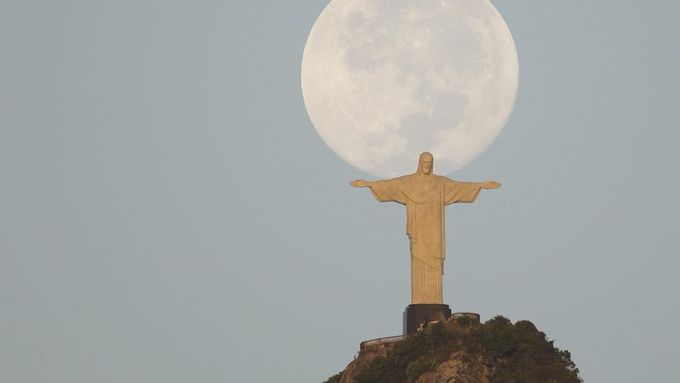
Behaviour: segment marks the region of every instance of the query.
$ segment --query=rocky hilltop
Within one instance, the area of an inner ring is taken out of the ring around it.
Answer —
[[[458,317],[442,322],[431,323],[416,334],[406,337],[388,338],[362,343],[361,350],[356,358],[340,373],[328,379],[325,383],[577,383],[582,382],[578,375],[578,370],[572,360],[569,352],[557,349],[552,342],[529,321],[520,321],[514,324],[506,318],[498,316],[482,324],[468,317]]]

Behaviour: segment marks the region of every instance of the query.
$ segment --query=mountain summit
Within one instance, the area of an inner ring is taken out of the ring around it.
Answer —
[[[344,371],[328,379],[326,383],[580,383],[579,373],[568,351],[559,350],[553,343],[529,321],[519,321],[514,324],[505,317],[498,316],[482,324],[470,317],[453,317],[449,320],[429,324],[416,333],[408,336],[379,339],[362,343],[360,352]]]

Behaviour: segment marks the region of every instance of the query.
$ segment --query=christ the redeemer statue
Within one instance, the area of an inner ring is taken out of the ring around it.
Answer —
[[[485,182],[479,183],[454,181],[446,177],[432,174],[433,156],[426,152],[420,155],[418,168],[416,173],[396,178],[379,181],[356,180],[350,183],[355,187],[369,187],[377,200],[381,202],[397,202],[407,206],[407,232],[410,242],[412,301],[413,305],[426,304],[443,304],[443,290],[442,286],[443,264],[445,257],[445,230],[444,207],[453,203],[470,203],[475,201],[482,189],[495,189],[501,186],[498,182]]]

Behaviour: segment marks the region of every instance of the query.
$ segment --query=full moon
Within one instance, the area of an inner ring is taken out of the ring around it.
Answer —
[[[302,60],[302,89],[305,105],[315,129],[330,148],[348,163],[374,176],[391,177],[415,172],[420,152],[428,151],[434,154],[436,174],[447,174],[465,165],[487,149],[503,128],[513,109],[518,87],[518,58],[512,35],[500,14],[488,0],[332,0],[321,14],[310,32]]]

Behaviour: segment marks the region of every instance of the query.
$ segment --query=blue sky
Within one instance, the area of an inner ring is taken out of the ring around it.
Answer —
[[[4,382],[321,382],[351,360],[361,340],[400,333],[402,312],[409,300],[408,244],[403,206],[377,203],[366,190],[351,189],[348,180],[369,177],[346,164],[324,145],[309,122],[300,92],[300,62],[308,31],[327,2],[310,0],[292,2],[140,1],[7,1],[0,3],[0,332],[0,379]],[[477,311],[486,319],[501,313],[514,321],[528,319],[571,353],[586,382],[677,381],[680,377],[673,365],[680,355],[680,334],[676,327],[680,245],[678,241],[680,205],[674,195],[680,185],[677,100],[680,60],[678,45],[680,5],[677,1],[517,1],[495,2],[514,35],[520,59],[520,83],[516,107],[505,130],[485,154],[450,177],[461,180],[499,179],[504,188],[483,193],[477,203],[447,209],[447,258],[444,296],[455,311]]]

